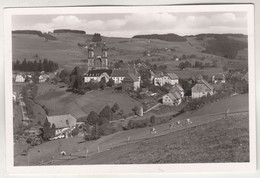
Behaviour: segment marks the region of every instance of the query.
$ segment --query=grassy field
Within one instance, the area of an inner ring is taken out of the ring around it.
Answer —
[[[65,34],[52,34],[58,39],[54,41],[47,41],[43,38],[36,35],[18,34],[13,34],[12,43],[13,41],[13,60],[23,60],[25,57],[27,60],[31,60],[38,59],[35,57],[37,53],[39,58],[43,59],[43,57],[56,62],[63,68],[73,68],[75,65],[86,66],[86,63],[82,61],[87,58],[87,50],[84,48],[78,46],[78,43],[87,44],[91,41],[92,35],[75,34],[71,33]],[[187,38],[187,42],[170,42],[159,40],[154,39],[150,40],[144,39],[129,38],[103,37],[103,41],[105,41],[109,49],[109,61],[120,60],[130,61],[132,60],[139,59],[151,61],[152,58],[157,58],[172,59],[173,55],[182,56],[183,54],[188,55],[194,54],[199,57],[209,57],[207,56],[218,57],[210,54],[200,53],[204,48],[202,43],[197,41],[192,38]],[[151,50],[151,55],[152,56],[148,57],[144,55],[147,50]],[[167,49],[174,49],[174,51],[167,51]]]
[[[70,163],[79,165],[86,164],[140,164],[163,163],[213,163],[236,162],[249,162],[249,140],[248,119],[248,115],[240,114],[230,116],[228,119],[212,122],[208,124],[190,128],[154,138],[144,140],[140,142],[114,148],[111,150],[96,154],[87,158],[75,161],[71,161]]]
[[[99,139],[95,141],[91,141],[85,142],[83,138],[78,137],[66,139],[52,141],[44,143],[29,150],[29,159],[30,165],[39,164],[42,160],[46,161],[55,160],[54,164],[80,164],[81,159],[71,160],[76,158],[74,157],[68,157],[68,160],[64,158],[65,160],[59,155],[60,150],[63,150],[74,155],[79,156],[86,155],[87,149],[88,149],[90,155],[97,153],[97,147],[99,146],[101,151],[105,151],[120,145],[125,145],[130,135],[131,138],[131,142],[141,142],[139,143],[146,142],[145,138],[146,139],[153,137],[163,137],[159,135],[168,134],[174,132],[172,135],[174,135],[181,132],[181,130],[186,128],[181,127],[176,129],[169,129],[169,123],[159,125],[155,126],[158,134],[151,135],[148,128],[135,129],[124,131],[120,131],[116,133],[110,135],[104,136]],[[248,110],[248,106],[247,102],[243,102],[249,95],[239,95],[232,98],[228,98],[212,104],[191,113],[186,113],[172,119],[171,122],[175,122],[178,120],[182,120],[188,118],[192,119],[192,124],[188,127],[195,127],[201,125],[206,125],[212,122],[223,119],[223,113],[227,110],[227,106],[222,103],[227,103],[228,107],[230,108],[230,112],[237,111],[244,111]],[[14,159],[16,165],[28,165],[28,157],[26,156],[17,155]],[[244,122],[233,122],[234,124],[242,127]],[[184,137],[180,133],[179,139],[182,140]],[[203,132],[204,135],[209,135],[205,132]],[[38,149],[41,149],[41,153],[38,152]],[[220,106],[218,110],[216,106]],[[85,164],[89,164],[87,161]]]
[[[56,86],[45,83],[46,84],[39,84],[38,95],[37,100],[41,105],[46,107],[50,115],[67,114],[71,114],[75,117],[78,118],[89,115],[90,111],[94,111],[98,113],[107,105],[112,107],[116,102],[119,106],[124,112],[124,116],[132,112],[132,108],[136,106],[140,106],[142,104],[137,101],[129,97],[129,95],[125,92],[115,93],[112,88],[107,88],[104,90],[100,90],[92,91],[88,92],[83,95],[74,94],[70,92],[66,92],[66,88],[60,88]]]

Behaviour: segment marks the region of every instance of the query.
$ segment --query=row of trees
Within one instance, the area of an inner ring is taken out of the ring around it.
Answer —
[[[34,72],[38,71],[39,72],[43,71],[48,72],[52,72],[58,69],[58,64],[52,61],[45,58],[43,61],[41,60],[27,61],[26,57],[21,63],[19,60],[17,60],[14,62],[13,63],[13,70],[23,71],[30,72],[34,71]]]
[[[217,67],[217,63],[216,62],[210,63],[205,63],[198,61],[197,60],[193,66],[190,62],[186,61],[184,62],[179,63],[178,67],[181,71],[182,70],[186,68],[192,68],[190,67],[197,68],[201,68],[199,69],[208,68],[215,68]]]

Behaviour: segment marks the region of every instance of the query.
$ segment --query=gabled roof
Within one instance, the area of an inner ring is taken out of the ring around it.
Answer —
[[[128,74],[128,76],[124,78],[125,79],[121,82],[135,82],[139,81],[138,76],[132,73]]]
[[[106,69],[99,69],[95,70],[91,70],[87,72],[84,76],[87,77],[98,77],[102,75],[100,74],[107,73],[110,77],[112,73],[112,70]]]
[[[177,99],[180,99],[181,98],[181,94],[179,92],[175,91],[176,92],[170,92],[167,94],[166,95],[170,97],[173,101]]]
[[[217,74],[214,76],[215,80],[221,80],[225,79],[225,75],[221,73]]]
[[[198,82],[192,87],[194,88],[195,87],[196,88],[199,84],[203,84],[204,85],[211,90],[213,90],[213,87],[207,82],[203,79],[202,79],[198,80]]]
[[[47,116],[47,119],[50,123],[52,127],[52,124],[55,124],[56,129],[58,128],[71,127],[76,125],[76,120],[71,114],[67,114],[65,115],[49,116]]]
[[[128,75],[128,71],[127,70],[117,69],[119,70],[115,69],[117,70],[113,70],[111,76],[112,77],[127,77]]]
[[[174,92],[175,91],[183,92],[184,90],[181,86],[180,84],[175,84],[170,91]]]
[[[168,73],[167,75],[172,79],[179,79],[179,77],[174,73]]]

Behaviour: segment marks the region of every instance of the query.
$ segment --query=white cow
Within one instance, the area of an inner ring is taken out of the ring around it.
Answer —
[[[153,126],[153,128],[150,128],[150,134],[156,134],[156,130]]]

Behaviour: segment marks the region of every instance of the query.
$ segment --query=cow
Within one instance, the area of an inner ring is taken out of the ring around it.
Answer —
[[[187,125],[192,124],[192,122],[189,118],[185,120],[185,122]]]
[[[156,130],[153,126],[153,128],[150,128],[150,134],[156,134]]]

